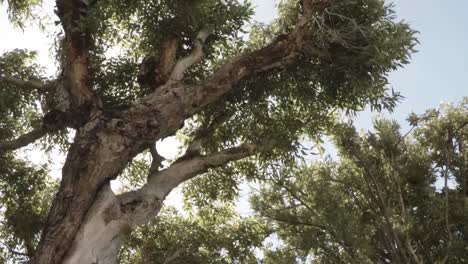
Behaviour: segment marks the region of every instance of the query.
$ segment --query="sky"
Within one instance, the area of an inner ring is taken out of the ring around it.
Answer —
[[[418,52],[413,56],[410,64],[390,74],[389,79],[391,85],[394,90],[401,93],[405,98],[400,102],[392,114],[383,113],[385,117],[389,117],[396,120],[402,124],[403,129],[409,129],[405,121],[411,111],[419,114],[430,108],[435,108],[442,102],[459,102],[463,96],[468,96],[468,87],[467,83],[468,69],[468,19],[466,12],[468,8],[468,1],[460,0],[447,0],[443,1],[429,0],[399,0],[393,1],[398,19],[408,22],[415,30],[419,31],[418,38],[420,44],[417,48]],[[274,17],[274,0],[256,0],[257,12],[255,19],[266,22]],[[358,116],[355,122],[357,127],[368,130],[372,125],[372,118],[380,115],[367,110]]]
[[[429,108],[435,108],[442,102],[455,102],[460,101],[462,97],[468,95],[467,79],[468,75],[468,31],[466,27],[468,23],[468,17],[465,13],[468,9],[468,1],[464,0],[396,0],[395,9],[398,18],[410,23],[415,30],[419,31],[418,38],[421,44],[417,47],[418,51],[413,57],[409,65],[390,74],[389,78],[392,88],[406,97],[397,106],[392,114],[384,113],[385,116],[396,120],[402,125],[403,133],[409,128],[405,120],[411,111],[420,114]],[[48,74],[52,75],[55,71],[53,61],[49,56],[50,41],[45,33],[40,31],[37,26],[29,27],[22,31],[9,25],[6,15],[5,6],[0,6],[0,53],[17,48],[24,48],[39,51],[38,62],[46,67]],[[276,0],[254,0],[253,3],[256,8],[256,14],[253,19],[260,22],[268,23],[277,15],[274,8]],[[359,128],[367,130],[372,127],[372,118],[379,115],[366,110],[356,118],[355,125]],[[177,151],[174,145],[174,141],[168,140],[157,146],[162,150],[172,157]],[[48,21],[53,23],[53,11],[54,1],[44,0],[43,11],[51,15]],[[63,159],[57,159],[58,166],[53,173],[60,174],[59,166]],[[51,33],[56,33],[58,29],[53,29]]]
[[[468,31],[466,27],[468,20],[466,13],[468,9],[468,1],[456,0],[437,1],[433,0],[400,0],[394,2],[396,13],[400,19],[404,20],[419,32],[418,37],[420,44],[417,48],[418,52],[414,54],[410,64],[390,74],[389,79],[394,90],[400,92],[405,98],[399,103],[391,117],[403,124],[409,113],[413,111],[418,114],[422,113],[429,108],[435,108],[442,102],[459,102],[463,96],[468,96],[468,87],[466,78],[468,73]],[[369,128],[371,124],[371,114],[367,111],[360,115],[356,123],[360,128]],[[403,129],[408,129],[408,125],[404,124]]]

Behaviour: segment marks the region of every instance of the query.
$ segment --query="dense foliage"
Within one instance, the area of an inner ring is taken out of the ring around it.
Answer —
[[[285,243],[280,250],[293,251],[295,256],[312,259],[315,263],[466,263],[468,237],[466,216],[468,212],[466,190],[466,180],[468,160],[466,151],[468,131],[467,98],[458,105],[444,104],[438,109],[429,110],[421,116],[411,115],[410,120],[415,130],[410,134],[402,135],[398,124],[393,121],[381,120],[375,122],[375,131],[360,135],[348,124],[337,126],[334,130],[334,138],[340,157],[338,161],[327,159],[309,164],[277,168],[252,199],[254,210],[273,225],[279,237]]]

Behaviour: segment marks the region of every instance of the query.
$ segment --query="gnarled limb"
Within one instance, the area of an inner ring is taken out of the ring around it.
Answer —
[[[144,124],[145,136],[152,140],[157,140],[172,135],[182,126],[184,121],[200,111],[210,104],[218,100],[228,93],[236,89],[240,81],[264,72],[286,67],[296,62],[301,58],[303,49],[306,44],[304,38],[312,33],[308,25],[309,17],[301,17],[293,30],[288,34],[281,35],[268,45],[260,49],[237,56],[223,66],[211,76],[198,84],[168,83],[158,89],[128,110],[122,117],[122,123],[129,124],[121,129],[130,133],[134,128],[131,124]],[[314,53],[319,57],[324,53],[319,49],[314,49]],[[175,67],[174,72],[184,72],[176,69],[187,69],[181,66]],[[309,50],[313,48],[310,43],[307,43]],[[188,65],[184,62],[179,65]]]
[[[122,170],[130,159],[124,156],[122,162],[119,157],[108,158],[109,153],[117,154],[111,144],[107,143],[97,148],[99,137],[94,134],[97,126],[102,123],[100,99],[93,93],[89,70],[89,54],[92,38],[89,32],[87,22],[89,10],[89,1],[83,0],[56,0],[57,14],[61,21],[65,34],[65,61],[63,67],[63,76],[62,85],[69,95],[70,103],[70,109],[60,109],[64,112],[72,112],[85,113],[85,118],[88,123],[79,129],[74,143],[69,150],[62,174],[61,186],[52,204],[42,236],[34,257],[30,262],[44,264],[61,263],[75,236],[80,224],[89,208],[90,208],[99,188],[103,186],[105,178],[109,179]],[[99,162],[106,163],[115,168],[99,164]],[[120,139],[116,139],[115,143],[122,143]]]

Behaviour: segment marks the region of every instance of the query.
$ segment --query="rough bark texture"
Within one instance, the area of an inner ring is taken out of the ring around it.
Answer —
[[[57,0],[58,12],[66,33],[67,54],[63,74],[63,85],[69,92],[71,100],[71,112],[80,112],[84,120],[77,130],[74,142],[69,150],[62,174],[61,185],[51,207],[41,240],[31,263],[51,264],[56,263],[114,263],[123,237],[131,230],[155,217],[168,193],[179,184],[211,168],[255,154],[264,147],[245,144],[235,148],[204,156],[198,155],[187,160],[180,160],[161,172],[154,171],[146,185],[140,190],[117,196],[109,189],[109,181],[117,177],[134,157],[156,141],[175,134],[183,125],[185,120],[234,89],[240,81],[254,75],[277,68],[286,67],[300,58],[305,36],[310,33],[307,26],[309,11],[305,12],[294,29],[288,34],[282,35],[264,48],[248,53],[239,55],[223,66],[213,75],[199,84],[188,85],[180,82],[186,69],[203,58],[202,44],[209,33],[205,30],[201,31],[195,42],[192,54],[176,63],[168,81],[145,98],[118,115],[108,116],[102,111],[98,98],[93,94],[88,72],[89,62],[89,37],[85,30],[86,1],[74,0]]]

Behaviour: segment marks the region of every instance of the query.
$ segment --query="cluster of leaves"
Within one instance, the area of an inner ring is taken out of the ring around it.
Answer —
[[[430,150],[431,158],[436,164],[439,172],[442,175],[448,174],[448,177],[451,177],[465,194],[468,198],[468,186],[466,176],[468,172],[467,164],[468,154],[466,150],[468,147],[468,99],[466,96],[459,105],[454,105],[447,103],[442,104],[438,109],[429,110],[423,115],[419,117],[412,114],[414,125],[423,126],[418,130],[416,135],[421,144]]]
[[[15,252],[21,252],[26,255],[31,256],[39,239],[39,236],[45,222],[48,209],[52,200],[52,196],[58,185],[48,180],[47,171],[43,168],[34,167],[23,161],[16,159],[11,155],[2,155],[0,158],[0,187],[2,191],[0,195],[1,224],[0,231],[0,237],[1,243],[0,247],[4,250],[3,257],[12,260],[24,260],[24,255]]]
[[[11,252],[21,252],[25,254],[32,254],[40,232],[42,228],[53,191],[57,187],[48,180],[46,168],[33,166],[18,158],[12,153],[0,153],[0,212],[1,216],[0,235],[2,254],[3,258],[22,260],[25,256]],[[0,86],[0,141],[13,139],[19,134],[23,134],[29,130],[41,126],[40,117],[41,112],[39,100],[40,96],[36,90],[19,88],[12,84],[4,83]],[[39,66],[33,63],[36,53],[23,50],[14,50],[0,55],[0,76],[13,76],[26,80],[42,80]]]
[[[156,55],[164,38],[176,34],[182,43],[180,47],[182,51],[192,46],[194,38],[202,27],[211,27],[216,40],[221,42],[237,36],[242,27],[252,14],[252,6],[247,2],[241,2],[236,0],[220,1],[209,0],[205,1],[198,0],[184,1],[167,1],[151,0],[129,1],[116,1],[106,0],[96,4],[93,11],[93,22],[97,23],[93,27],[96,31],[95,35],[98,44],[108,47],[113,44],[123,44],[125,48],[130,48],[130,54],[145,55]],[[115,29],[123,30],[115,32]]]
[[[49,105],[54,104],[54,94],[50,92],[40,91],[27,87],[23,87],[7,82],[2,82],[0,89],[0,140],[9,140],[14,138],[42,125],[42,119],[43,113],[49,110]],[[36,58],[36,52],[18,49],[0,54],[0,77],[7,76],[13,76],[20,80],[45,82],[43,68],[35,62]],[[65,149],[68,144],[65,130],[50,134],[42,139],[41,146],[43,149],[50,150],[56,144]]]
[[[398,124],[383,120],[375,122],[375,132],[359,135],[351,125],[339,125],[334,132],[336,144],[340,151],[340,161],[328,160],[307,165],[291,167],[283,167],[271,172],[269,181],[265,182],[260,189],[260,193],[252,198],[252,205],[259,215],[275,226],[276,233],[285,244],[272,255],[280,258],[286,251],[293,251],[299,262],[328,263],[431,263],[466,263],[466,247],[468,240],[466,216],[468,212],[464,184],[458,184],[453,188],[444,187],[441,191],[437,191],[444,177],[451,176],[458,182],[466,183],[467,152],[462,148],[468,144],[467,130],[466,97],[461,105],[443,105],[438,111],[430,110],[420,118],[413,137],[409,140],[400,134]],[[448,124],[459,131],[451,135],[450,141],[459,143],[447,146],[447,129]]]
[[[224,204],[216,206],[206,207],[195,214],[187,217],[181,215],[175,209],[167,208],[161,213],[158,219],[134,232],[128,240],[120,255],[120,263],[187,263],[191,264],[200,263],[256,263],[255,249],[261,246],[263,240],[268,234],[267,227],[259,221],[249,218],[242,218],[234,213],[231,206]]]
[[[0,138],[7,139],[11,138],[15,135],[24,133],[29,128],[33,125],[38,125],[39,115],[40,111],[37,106],[37,101],[38,95],[36,90],[21,89],[12,84],[7,84],[3,83],[0,88]],[[24,80],[40,80],[40,67],[33,63],[36,53],[23,50],[14,50],[0,55],[0,76],[15,76]]]
[[[8,16],[9,20],[19,27],[24,28],[25,23],[26,21],[36,17],[35,8],[39,7],[42,2],[41,0],[0,0],[0,4],[4,4],[5,2],[8,6]]]

